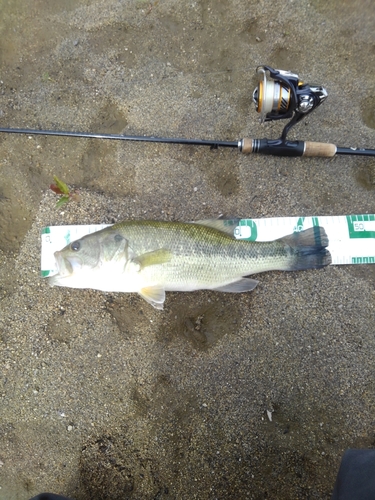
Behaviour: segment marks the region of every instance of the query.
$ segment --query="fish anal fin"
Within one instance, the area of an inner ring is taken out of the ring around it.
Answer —
[[[226,285],[215,288],[214,290],[217,291],[233,293],[238,293],[247,292],[251,291],[258,285],[259,281],[249,278],[241,278],[241,279]]]
[[[161,248],[153,251],[147,252],[138,256],[133,259],[133,262],[139,264],[140,269],[150,266],[163,264],[171,261],[173,254],[169,250]]]
[[[154,286],[150,286],[142,288],[139,292],[140,296],[155,308],[159,310],[163,309],[165,298],[165,288],[155,285]]]

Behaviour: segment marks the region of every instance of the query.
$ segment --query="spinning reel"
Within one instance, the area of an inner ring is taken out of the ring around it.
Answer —
[[[325,101],[328,95],[324,87],[317,85],[310,85],[301,81],[297,75],[289,71],[277,70],[267,66],[259,66],[256,71],[261,78],[257,87],[253,93],[253,100],[256,106],[256,110],[260,115],[261,122],[291,118],[290,122],[285,126],[281,136],[281,140],[286,140],[286,136],[291,127],[297,123],[309,114]]]
[[[244,153],[259,153],[280,156],[320,156],[331,157],[339,152],[337,147],[332,144],[298,141],[287,141],[287,135],[290,129],[324,102],[328,94],[323,86],[306,84],[295,74],[289,71],[277,70],[267,66],[259,66],[256,71],[260,78],[258,85],[253,93],[253,100],[260,117],[261,122],[284,119],[291,119],[284,128],[279,139],[275,140],[267,139],[241,139],[239,149]]]

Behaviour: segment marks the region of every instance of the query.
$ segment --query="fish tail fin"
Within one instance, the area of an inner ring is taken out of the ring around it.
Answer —
[[[288,251],[291,258],[287,269],[293,271],[295,270],[317,269],[330,265],[332,261],[330,252],[326,248],[329,243],[327,235],[323,227],[315,226],[300,232],[297,232],[279,239],[278,241],[288,246],[289,247]]]

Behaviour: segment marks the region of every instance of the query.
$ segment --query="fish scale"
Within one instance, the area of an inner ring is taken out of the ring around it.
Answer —
[[[179,282],[183,282],[192,277],[199,275],[200,280],[206,284],[213,281],[217,275],[217,270],[223,266],[222,275],[226,280],[234,274],[241,275],[265,271],[279,265],[284,268],[287,255],[284,246],[277,242],[259,245],[239,240],[235,240],[228,235],[212,228],[190,224],[176,223],[169,227],[162,223],[147,223],[140,229],[139,224],[121,223],[112,227],[114,231],[120,231],[129,241],[129,245],[137,255],[161,248],[168,248],[173,254],[173,259],[162,270],[157,266],[149,266],[149,275],[154,279],[158,279],[158,273],[161,271],[172,280]]]

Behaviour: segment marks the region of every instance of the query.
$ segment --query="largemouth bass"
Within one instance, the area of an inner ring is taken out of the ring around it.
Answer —
[[[83,237],[54,253],[59,273],[49,278],[51,285],[86,288],[115,292],[136,292],[157,309],[163,309],[166,291],[190,291],[206,289],[228,292],[244,292],[253,290],[259,281],[246,277],[256,273],[274,270],[292,271],[324,267],[332,262],[328,249],[328,239],[324,229],[318,226],[269,242],[255,242],[234,239],[235,221],[212,220],[191,223],[150,221],[124,221]]]

